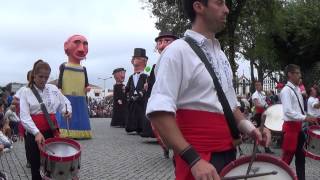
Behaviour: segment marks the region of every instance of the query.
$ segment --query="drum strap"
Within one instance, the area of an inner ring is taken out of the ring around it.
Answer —
[[[204,64],[207,70],[211,76],[218,95],[218,98],[222,106],[227,122],[228,125],[231,132],[232,137],[236,140],[240,139],[240,133],[237,127],[234,116],[228,101],[215,73],[207,58],[202,49],[198,46],[193,38],[187,36],[183,38],[190,46],[198,56]]]
[[[299,98],[295,90],[291,87],[287,85],[286,86],[288,87],[293,91],[296,96],[296,97],[298,101],[299,106],[302,114],[305,115],[304,111],[301,104],[299,100]]]
[[[57,129],[54,124],[50,117],[50,116],[44,103],[43,102],[43,101],[38,92],[35,88],[36,87],[32,86],[31,89],[37,99],[40,104],[41,109],[44,114],[45,117],[49,125],[51,130],[53,131],[51,132],[55,132]]]

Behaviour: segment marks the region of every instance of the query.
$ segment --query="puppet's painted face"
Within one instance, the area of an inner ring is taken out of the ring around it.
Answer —
[[[85,59],[88,52],[88,42],[86,38],[84,36],[80,35],[73,35],[75,36],[71,36],[65,43],[64,46],[65,52],[68,56],[70,61],[74,63],[80,63],[81,60]]]
[[[127,71],[121,71],[114,74],[114,79],[115,79],[117,83],[123,83],[125,78],[125,72]]]
[[[147,59],[143,57],[135,57],[132,61],[132,63],[134,67],[134,72],[143,72],[145,68],[147,63]]]

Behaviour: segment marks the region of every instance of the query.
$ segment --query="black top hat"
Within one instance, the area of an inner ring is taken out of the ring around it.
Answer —
[[[160,32],[158,36],[158,37],[155,38],[155,41],[158,41],[159,38],[165,37],[169,37],[175,39],[175,40],[179,38],[178,37],[172,33],[170,32]]]
[[[132,58],[139,57],[143,57],[147,59],[149,58],[146,56],[146,50],[142,48],[135,48],[134,50],[134,54]]]
[[[112,75],[113,75],[118,72],[125,71],[127,71],[123,68],[116,68],[115,70],[114,68]]]

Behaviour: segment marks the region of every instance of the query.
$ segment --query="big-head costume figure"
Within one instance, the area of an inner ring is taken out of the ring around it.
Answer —
[[[127,119],[128,112],[127,111],[127,103],[125,91],[125,86],[123,83],[125,78],[125,74],[126,70],[123,68],[118,68],[113,70],[113,75],[116,82],[113,87],[113,111],[111,123],[110,125],[112,126],[119,127],[124,127],[126,119]]]
[[[145,118],[146,90],[144,89],[144,85],[147,81],[148,75],[143,73],[147,63],[148,58],[146,55],[146,50],[142,48],[135,48],[134,50],[134,54],[131,61],[134,67],[134,72],[135,73],[130,76],[126,86],[126,90],[129,101],[128,104],[129,115],[125,127],[127,132],[131,132],[136,131],[137,133],[141,133],[143,124]]]
[[[90,90],[88,80],[86,68],[80,64],[81,60],[85,59],[88,52],[88,41],[84,36],[80,35],[73,35],[67,39],[67,40],[64,44],[64,48],[65,52],[68,57],[68,62],[61,64],[60,68],[60,72],[58,82],[58,87],[62,92],[70,101],[72,105],[72,109],[73,113],[72,119],[66,121],[62,116],[58,115],[58,120],[62,137],[68,137],[76,139],[87,139],[91,138],[91,129],[89,119],[87,102],[86,101],[86,93]]]

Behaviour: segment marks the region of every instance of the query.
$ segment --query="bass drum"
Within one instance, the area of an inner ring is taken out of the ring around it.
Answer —
[[[281,132],[282,130],[282,126],[284,122],[283,117],[283,108],[282,104],[275,104],[277,105],[273,105],[266,109],[267,110],[263,113],[266,115],[265,126],[267,128],[274,132]]]

